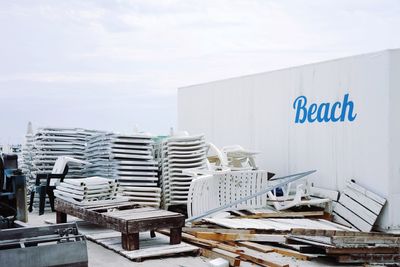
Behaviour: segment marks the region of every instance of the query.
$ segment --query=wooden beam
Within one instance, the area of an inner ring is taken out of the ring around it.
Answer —
[[[240,266],[240,255],[227,251],[220,249],[217,248],[209,249],[202,248],[200,251],[202,256],[213,259],[218,258],[222,258],[228,261],[230,266]]]
[[[284,235],[261,234],[251,234],[229,233],[223,233],[203,232],[195,232],[194,235],[198,238],[199,238],[218,241],[247,241],[268,242],[274,242],[281,243],[285,242],[285,238]]]
[[[300,260],[308,260],[314,257],[293,251],[289,249],[280,248],[271,246],[258,244],[253,242],[239,242],[239,246],[240,245],[263,252],[273,252],[278,253],[285,256],[293,257]]]
[[[320,217],[324,216],[324,211],[304,211],[302,212],[279,212],[263,213],[259,213],[251,215],[246,215],[235,217],[235,219],[238,218],[248,218],[252,219],[267,218],[294,218],[315,217]]]
[[[400,247],[376,247],[356,248],[337,248],[333,247],[335,248],[326,248],[326,254],[400,254]]]
[[[254,230],[234,229],[216,228],[211,228],[193,227],[183,227],[182,230],[184,232],[190,233],[195,232],[204,232],[223,233],[233,233],[250,234],[254,234],[257,232]]]
[[[270,267],[289,267],[289,264],[279,264],[266,259],[265,253],[261,253],[255,250],[253,250],[245,247],[240,249],[244,252],[240,252],[239,254],[242,260],[243,259],[249,261],[261,266]]]

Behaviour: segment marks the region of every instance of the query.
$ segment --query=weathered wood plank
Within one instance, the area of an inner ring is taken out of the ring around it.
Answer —
[[[390,264],[388,263],[398,264],[400,261],[400,254],[350,254],[348,255],[341,255],[336,258],[339,263],[366,263],[364,262],[373,263],[377,263]]]
[[[379,213],[377,214],[374,213],[368,209],[363,205],[354,200],[345,194],[340,195],[339,203],[341,204],[348,209],[361,218],[369,224],[374,225]]]
[[[240,266],[240,255],[227,251],[220,249],[216,248],[210,249],[206,249],[202,248],[201,251],[201,255],[212,259],[218,258],[222,258],[228,261],[230,266]]]
[[[282,243],[286,240],[285,239],[284,235],[256,234],[252,234],[230,233],[223,233],[201,232],[195,232],[194,234],[197,238],[208,239],[218,241],[248,241],[269,242],[273,242]]]
[[[239,252],[240,258],[254,263],[261,266],[270,267],[289,267],[289,264],[280,264],[266,259],[266,254],[255,250],[250,249],[246,247],[238,247],[243,251]]]
[[[239,245],[243,246],[260,251],[265,253],[268,252],[273,252],[278,253],[285,256],[293,257],[300,260],[308,260],[313,258],[313,256],[308,255],[304,254],[288,249],[275,247],[273,246],[263,245],[252,242],[239,242]]]
[[[190,233],[197,232],[204,232],[223,233],[234,233],[251,234],[255,234],[256,232],[255,230],[251,230],[235,229],[216,228],[211,228],[197,227],[183,227],[182,230],[184,232]]]
[[[371,231],[372,227],[372,225],[368,223],[361,218],[350,210],[348,209],[340,203],[338,203],[335,207],[334,213],[335,212],[336,213],[350,223],[357,229],[362,231],[367,232]]]
[[[357,191],[363,194],[371,199],[372,199],[382,205],[383,205],[386,203],[386,199],[385,199],[374,193],[357,184],[352,182],[348,182],[347,185],[349,187],[352,189]]]
[[[344,194],[353,199],[367,208],[377,215],[380,213],[383,207],[383,205],[379,203],[368,197],[364,194],[351,188],[345,188],[343,192],[342,191],[342,195]]]
[[[326,253],[331,255],[352,254],[399,254],[400,252],[400,247],[377,247],[373,246],[373,247],[356,248],[350,247],[352,248],[334,248],[336,247],[330,248],[326,248]]]
[[[128,251],[123,249],[120,236],[121,234],[118,232],[110,230],[111,231],[107,233],[89,234],[86,238],[101,245],[120,254],[129,259],[135,261],[141,261],[145,259],[157,257],[165,257],[184,253],[188,253],[192,254],[197,252],[199,249],[196,247],[183,242],[179,244],[175,245],[170,245],[168,237],[162,234],[157,234],[157,236],[151,239],[149,232],[141,233],[139,237],[140,241],[140,249],[138,250]]]
[[[323,188],[311,186],[309,189],[310,191],[310,195],[322,198],[328,198],[334,201],[337,201],[339,196],[339,192],[335,190],[331,190]]]
[[[334,236],[332,238],[331,236],[331,241],[335,246],[340,247],[354,247],[355,245],[360,246],[376,245],[377,244],[391,246],[400,246],[400,237],[394,236],[388,236],[386,237],[378,236]]]
[[[324,215],[324,211],[305,211],[303,212],[279,212],[263,213],[259,213],[251,215],[244,215],[235,217],[233,217],[238,219],[247,218],[253,219],[266,218],[294,218],[315,217],[319,217]]]

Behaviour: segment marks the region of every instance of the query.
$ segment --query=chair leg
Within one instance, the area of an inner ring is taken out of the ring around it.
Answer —
[[[51,208],[51,210],[54,212],[55,211],[54,206],[54,199],[55,199],[53,190],[52,189],[48,189],[50,190],[47,190],[47,195],[48,195]]]
[[[35,191],[33,190],[35,190],[34,188],[31,192],[30,197],[30,201],[28,211],[31,212],[32,212],[33,208],[33,206]]]
[[[38,187],[39,191],[39,215],[43,215],[44,213],[45,204],[46,192],[46,187],[44,186],[40,186]]]

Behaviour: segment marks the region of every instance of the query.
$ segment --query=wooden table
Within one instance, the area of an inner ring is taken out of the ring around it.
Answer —
[[[185,219],[183,215],[178,213],[158,209],[149,207],[138,207],[138,205],[128,202],[101,206],[85,207],[70,203],[60,199],[55,199],[56,223],[66,223],[67,219],[67,214],[71,215],[92,223],[121,232],[122,242],[122,248],[126,250],[135,250],[139,249],[139,232],[150,231],[153,238],[155,236],[154,231],[158,229],[170,229],[170,244],[180,244],[182,237],[182,226],[184,226]]]

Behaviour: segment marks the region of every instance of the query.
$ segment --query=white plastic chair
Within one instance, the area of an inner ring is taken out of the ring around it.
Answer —
[[[258,192],[267,187],[267,171],[232,171],[224,171],[201,175],[194,179],[191,183],[188,194],[188,200],[187,205],[188,217],[190,217],[202,214],[214,208],[222,206]],[[232,207],[229,210],[252,208],[264,208],[267,204],[267,195],[262,195]]]

